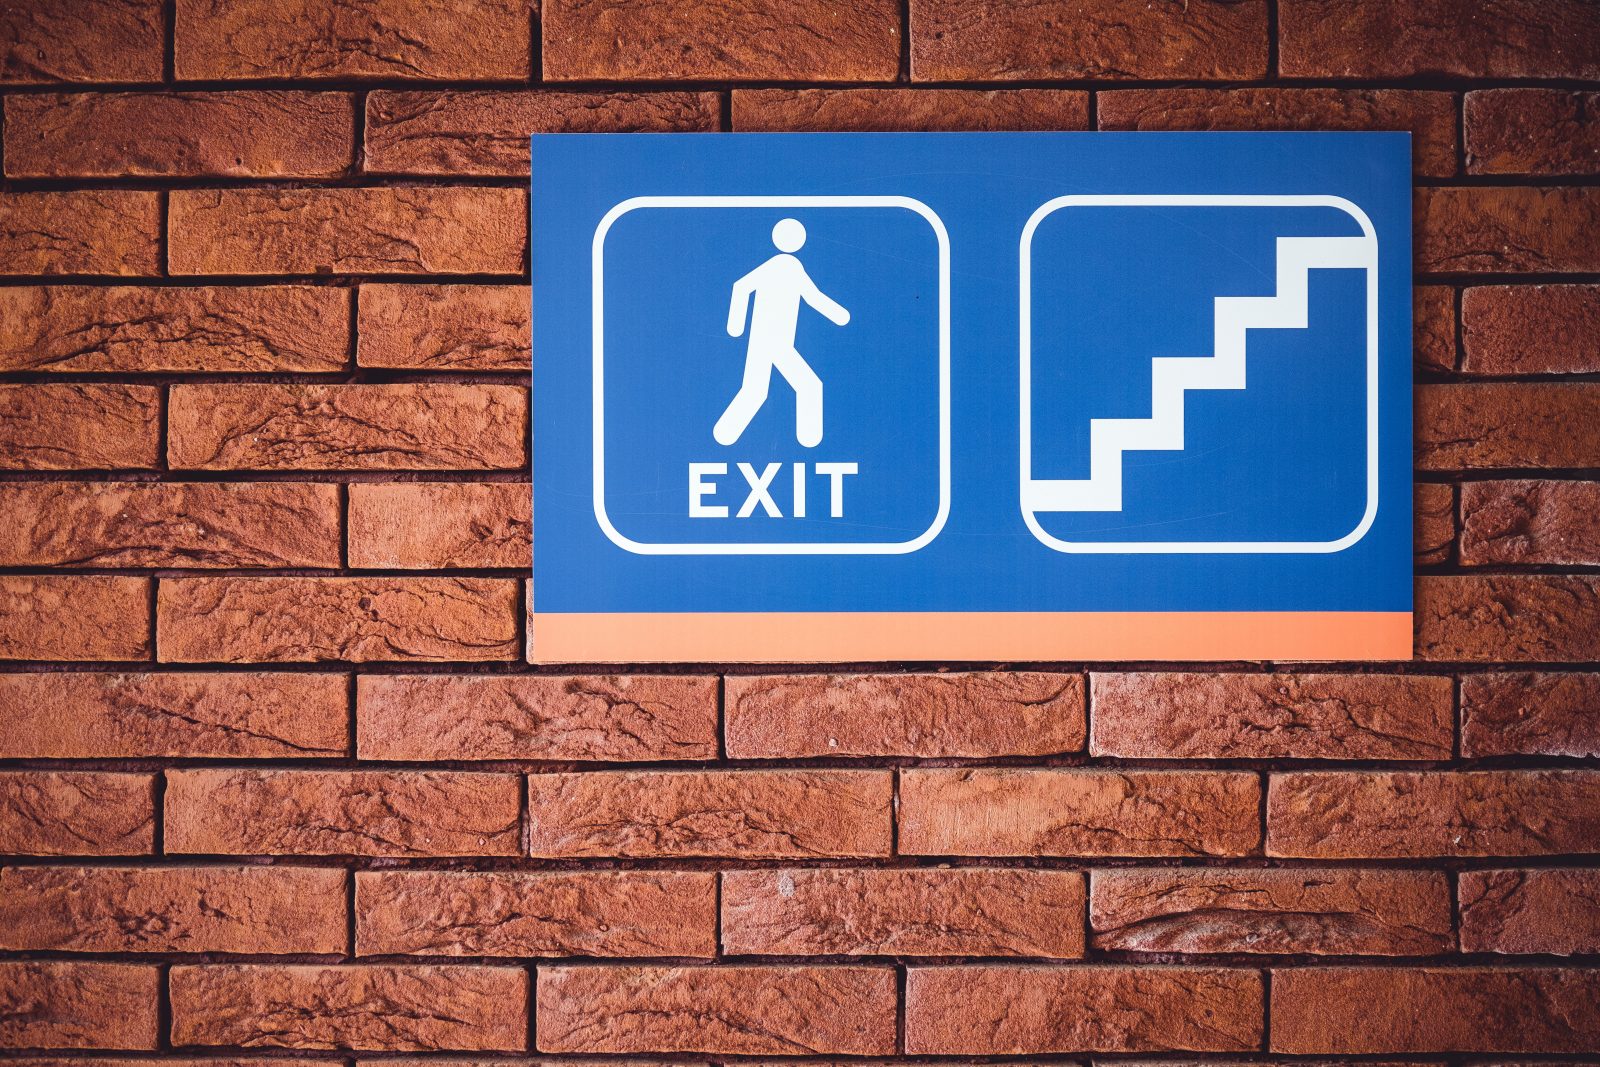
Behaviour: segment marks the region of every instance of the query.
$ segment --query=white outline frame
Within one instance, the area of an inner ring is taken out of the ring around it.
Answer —
[[[592,245],[593,445],[593,510],[606,537],[621,549],[641,555],[893,555],[914,552],[930,543],[941,531],[949,516],[951,493],[950,282],[950,241],[942,219],[923,202],[906,196],[706,196],[634,196],[613,206],[597,226]],[[939,506],[933,522],[922,534],[905,542],[697,543],[651,543],[635,541],[618,531],[607,515],[604,497],[603,255],[605,238],[613,224],[626,213],[643,208],[785,208],[892,207],[912,211],[930,224],[939,247]]]
[[[1071,194],[1049,199],[1034,212],[1023,229],[1019,246],[1020,270],[1020,499],[1023,519],[1036,538],[1050,548],[1065,553],[1215,554],[1220,553],[1332,553],[1344,550],[1363,538],[1376,519],[1379,496],[1378,240],[1371,220],[1359,206],[1344,198],[1328,195],[1284,195],[1138,194],[1116,195]],[[1366,363],[1367,470],[1366,508],[1356,527],[1340,538],[1322,542],[1288,541],[1089,542],[1061,540],[1043,529],[1028,502],[1028,485],[1033,482],[1031,462],[1031,247],[1034,233],[1044,219],[1062,207],[1331,207],[1349,214],[1372,245],[1372,266],[1367,272],[1366,317],[1367,346]]]

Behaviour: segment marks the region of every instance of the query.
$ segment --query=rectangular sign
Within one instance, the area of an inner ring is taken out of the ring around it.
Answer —
[[[1006,134],[534,135],[532,149],[534,565],[530,657],[541,662],[690,661],[1404,659],[1411,650],[1410,139],[1401,133]]]

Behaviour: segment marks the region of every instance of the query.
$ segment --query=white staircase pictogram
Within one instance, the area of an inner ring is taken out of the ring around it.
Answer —
[[[1091,419],[1089,479],[1031,479],[1023,485],[1026,509],[1047,512],[1114,512],[1123,510],[1123,453],[1130,451],[1176,451],[1185,449],[1185,397],[1190,390],[1238,390],[1246,387],[1247,331],[1254,329],[1303,329],[1307,327],[1309,270],[1348,268],[1376,271],[1376,241],[1370,236],[1350,237],[1279,237],[1276,242],[1276,293],[1269,297],[1217,297],[1214,301],[1214,355],[1206,357],[1159,357],[1152,360],[1152,402],[1150,418]]]

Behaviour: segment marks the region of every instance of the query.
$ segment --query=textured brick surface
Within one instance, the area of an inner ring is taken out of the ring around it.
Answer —
[[[0,962],[0,1048],[154,1049],[158,1046],[157,991],[159,976],[156,967],[104,962]]]
[[[152,646],[149,610],[149,581],[139,578],[103,576],[0,576],[0,660],[148,660]]]
[[[1600,952],[1600,870],[1514,870],[1462,871],[1459,891],[1463,951],[1517,954],[1571,954]]]
[[[1600,533],[1592,519],[1600,510],[1600,483],[1533,480],[1468,483],[1462,490],[1463,524],[1460,555],[1464,564],[1571,564],[1592,565],[1600,562]]]
[[[1468,172],[1480,174],[1520,174],[1591,175],[1600,172],[1600,120],[1595,117],[1600,104],[1600,93],[1545,89],[1500,89],[1469,92],[1465,99],[1465,131]]]
[[[156,192],[125,190],[0,192],[0,275],[151,275],[159,272],[160,200]]]
[[[115,82],[156,81],[161,79],[163,43],[161,0],[30,0],[0,7],[0,83],[37,84],[56,82]]]
[[[1600,579],[1578,575],[1440,576],[1421,577],[1416,584],[1416,653],[1419,658],[1439,661],[1564,662],[1593,660],[1600,652]]]
[[[1449,372],[1457,367],[1456,293],[1452,287],[1440,285],[1418,285],[1413,288],[1414,361],[1418,369],[1433,372]]]
[[[527,286],[487,285],[368,284],[360,292],[358,361],[361,366],[426,370],[528,370],[531,338],[530,292]]]
[[[1461,680],[1461,743],[1463,756],[1474,757],[1507,755],[1600,756],[1600,717],[1593,712],[1600,704],[1600,674],[1564,673],[1473,674]]]
[[[1416,456],[1419,469],[1438,471],[1519,468],[1575,468],[1600,466],[1600,436],[1592,431],[1600,415],[1600,386],[1593,383],[1495,383],[1419,386],[1416,395]]]
[[[1456,492],[1449,484],[1423,483],[1415,486],[1413,505],[1414,527],[1414,560],[1420,566],[1443,564],[1450,561],[1457,536],[1456,509]]]
[[[348,535],[350,565],[363,568],[430,569],[459,567],[524,569],[531,567],[531,489],[525,482],[476,485],[452,483],[355,484],[349,488]]]
[[[893,89],[869,88],[865,89],[796,89],[736,90],[733,94],[733,126],[739,131],[1080,130],[1088,125],[1088,93],[1074,90],[1029,89],[1025,90]]]
[[[96,384],[0,385],[0,470],[134,469],[154,467],[158,461],[161,409],[160,390],[146,385]]]
[[[1590,272],[1600,270],[1600,251],[1590,239],[1600,219],[1600,188],[1471,187],[1418,189],[1414,203],[1415,259],[1417,271],[1444,273]]]
[[[154,840],[154,779],[146,774],[90,772],[0,771],[0,853],[40,856],[124,856],[151,853]]]
[[[1463,369],[1469,373],[1493,375],[1588,373],[1600,371],[1600,285],[1536,285],[1532,286],[1475,286],[1464,291],[1462,301]]]

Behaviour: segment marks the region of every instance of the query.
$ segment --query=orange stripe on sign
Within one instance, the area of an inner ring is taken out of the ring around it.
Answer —
[[[531,617],[529,661],[539,663],[662,662],[822,662],[976,660],[1040,661],[1085,660],[1201,661],[1206,660],[1405,660],[1412,656],[1412,618],[1409,612],[1023,612],[1013,613],[536,613]]]

